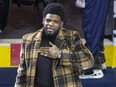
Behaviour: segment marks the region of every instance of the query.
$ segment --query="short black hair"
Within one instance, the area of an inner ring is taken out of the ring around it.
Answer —
[[[45,8],[43,12],[43,16],[44,18],[47,14],[51,13],[49,14],[54,14],[60,16],[61,20],[64,21],[65,19],[65,9],[61,4],[55,3],[51,3],[49,4],[45,7]]]

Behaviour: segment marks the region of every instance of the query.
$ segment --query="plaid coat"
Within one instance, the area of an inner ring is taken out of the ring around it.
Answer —
[[[87,69],[93,66],[93,57],[88,49],[83,45],[79,35],[78,32],[64,29],[62,28],[57,36],[56,40],[55,41],[57,47],[62,51],[60,59],[56,59],[53,61],[52,72],[53,70],[54,86],[57,87],[82,87],[81,83],[79,79],[79,76],[83,70]],[[38,52],[41,42],[42,38],[42,33],[43,29],[41,29],[33,33],[27,34],[23,36],[23,40],[21,52],[20,63],[19,67],[17,71],[18,71],[18,73],[16,77],[15,87],[34,87],[34,83],[36,68],[36,64],[38,56]]]

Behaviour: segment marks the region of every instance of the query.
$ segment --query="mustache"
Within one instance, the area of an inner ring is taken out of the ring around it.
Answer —
[[[49,29],[47,28],[51,29],[55,29],[53,27],[48,26],[45,28]]]

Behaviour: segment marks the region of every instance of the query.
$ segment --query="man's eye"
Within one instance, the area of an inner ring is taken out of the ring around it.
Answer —
[[[49,22],[52,21],[48,19],[45,21]]]
[[[55,22],[54,20],[54,23],[58,23],[60,22],[56,20]]]

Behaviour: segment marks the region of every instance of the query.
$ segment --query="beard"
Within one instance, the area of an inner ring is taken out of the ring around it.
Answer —
[[[44,32],[46,36],[51,37],[57,36],[58,32],[59,34],[60,28],[58,29],[53,29],[53,31],[49,31],[47,27],[46,29],[44,26],[43,32]]]

